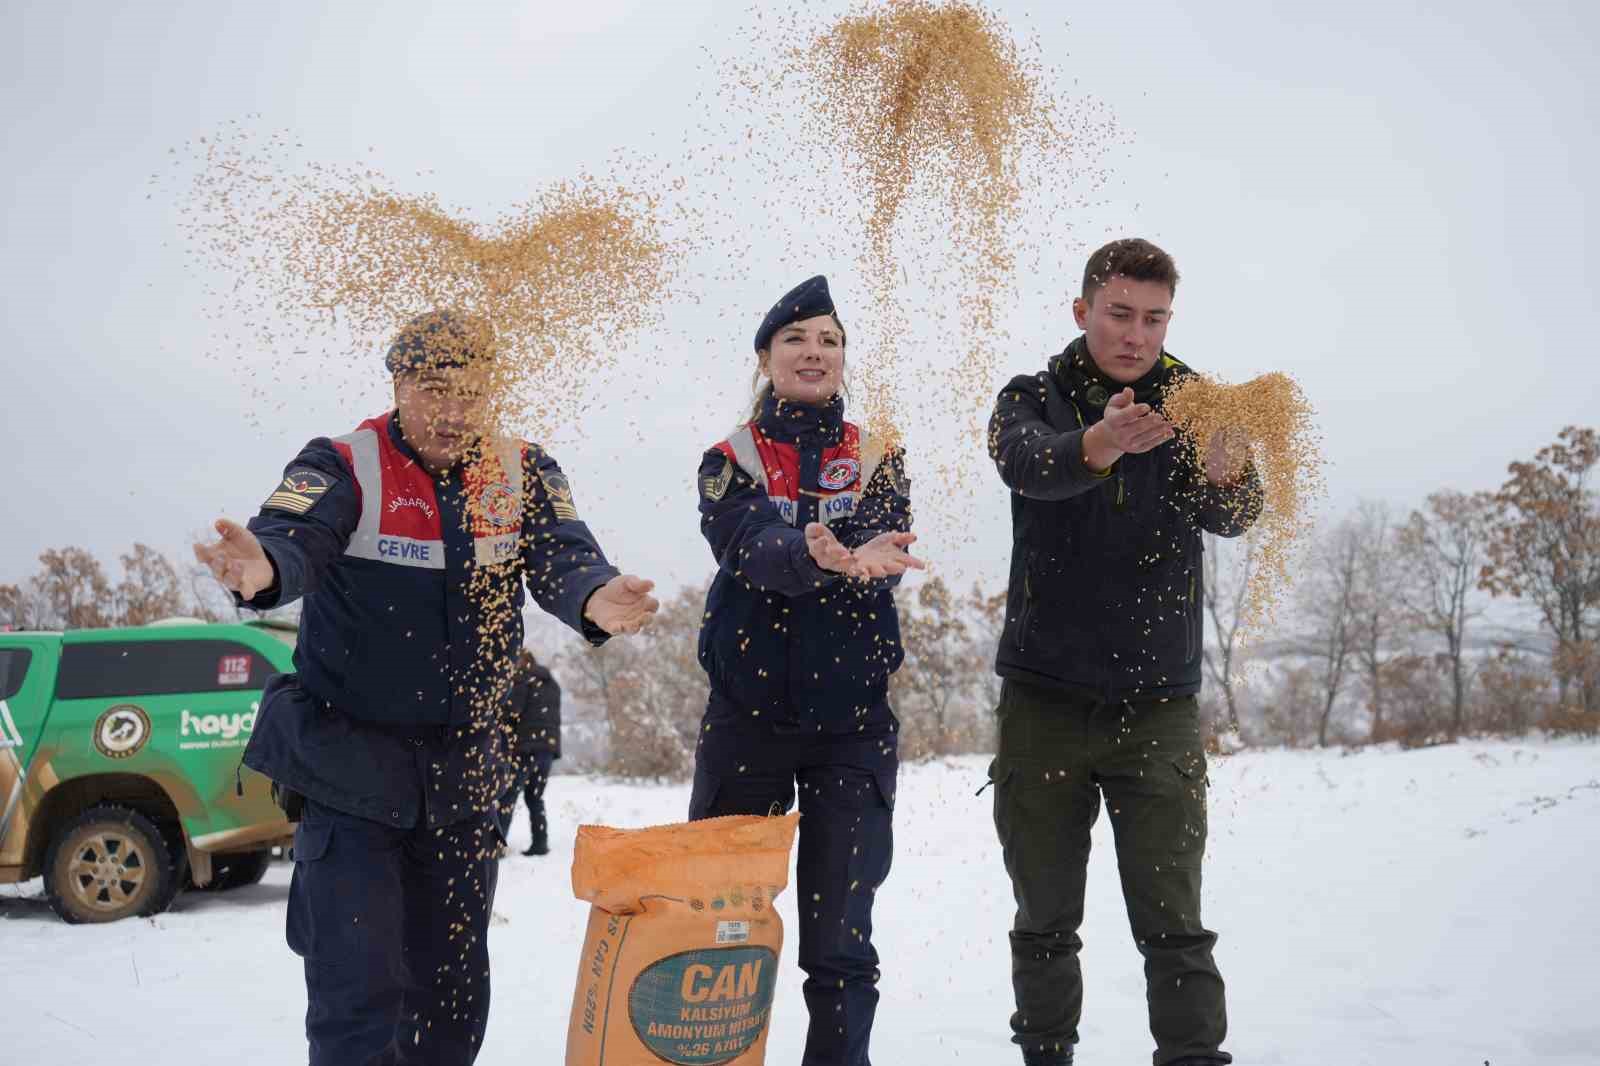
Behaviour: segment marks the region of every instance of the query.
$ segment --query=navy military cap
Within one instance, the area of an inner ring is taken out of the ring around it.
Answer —
[[[390,373],[414,370],[459,368],[493,353],[493,331],[484,320],[449,310],[435,310],[413,318],[402,327],[389,348],[385,362]]]
[[[827,280],[823,275],[817,275],[803,282],[782,297],[768,312],[756,333],[754,345],[757,352],[767,350],[773,335],[785,325],[820,315],[837,314],[829,290]]]

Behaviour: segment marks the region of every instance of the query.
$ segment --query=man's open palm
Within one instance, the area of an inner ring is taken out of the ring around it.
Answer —
[[[248,601],[273,584],[275,576],[273,566],[257,539],[249,530],[226,518],[219,518],[213,525],[221,539],[207,544],[195,544],[193,548],[196,558],[207,566],[222,585]]]
[[[1118,451],[1129,454],[1143,454],[1173,438],[1174,432],[1170,423],[1148,404],[1136,402],[1132,388],[1124,388],[1121,392],[1112,396],[1106,405],[1103,422],[1111,442]]]
[[[585,616],[597,626],[612,635],[637,633],[643,629],[659,607],[659,602],[650,594],[654,586],[652,581],[629,575],[622,575],[612,579],[593,593],[589,598],[584,610]]]

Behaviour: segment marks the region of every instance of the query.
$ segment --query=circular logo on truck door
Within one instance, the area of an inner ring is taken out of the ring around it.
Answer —
[[[777,954],[766,946],[752,945],[687,951],[663,957],[640,973],[629,992],[628,1009],[630,1021],[640,1041],[657,1056],[679,1066],[719,1066],[741,1056],[759,1041],[766,1029],[775,991]],[[729,932],[748,936],[747,930]]]
[[[102,755],[114,759],[126,758],[135,754],[145,745],[151,734],[151,725],[147,713],[137,705],[125,704],[111,707],[101,714],[94,728],[93,738],[95,746]]]

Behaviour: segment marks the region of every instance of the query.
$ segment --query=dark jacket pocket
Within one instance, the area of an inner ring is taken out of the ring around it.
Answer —
[[[1203,647],[1203,617],[1199,595],[1199,582],[1195,573],[1192,569],[1186,575],[1187,589],[1184,603],[1185,617],[1186,663],[1195,663]]]
[[[1033,574],[1035,553],[1032,549],[1028,549],[1025,555],[1021,576],[1022,580],[1021,601],[1015,624],[1014,642],[1019,653],[1026,650],[1028,631],[1031,625],[1036,596],[1035,579]]]

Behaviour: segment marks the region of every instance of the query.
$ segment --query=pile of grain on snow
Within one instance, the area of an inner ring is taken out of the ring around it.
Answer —
[[[1179,445],[1187,449],[1198,468],[1203,469],[1208,444],[1217,433],[1231,434],[1235,447],[1248,454],[1231,454],[1232,466],[1239,467],[1247,457],[1252,462],[1261,481],[1262,511],[1252,535],[1256,540],[1257,562],[1250,574],[1241,626],[1247,632],[1268,624],[1291,581],[1290,566],[1295,550],[1311,527],[1311,507],[1324,491],[1322,451],[1311,405],[1292,376],[1275,371],[1233,386],[1198,373],[1181,379],[1163,396],[1162,411],[1180,432]]]

